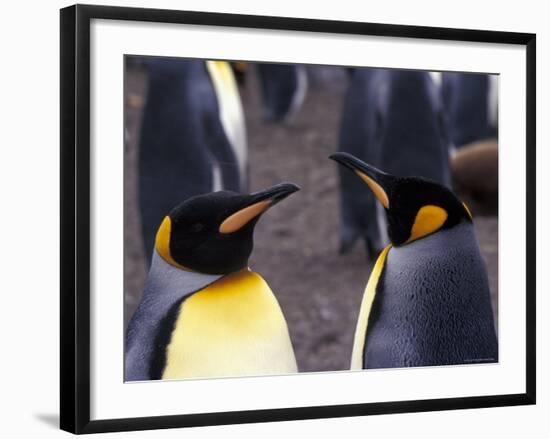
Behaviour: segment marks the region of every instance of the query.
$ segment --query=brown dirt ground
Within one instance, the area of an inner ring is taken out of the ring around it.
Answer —
[[[336,164],[326,158],[336,149],[339,120],[346,78],[333,69],[311,67],[308,93],[303,106],[291,124],[277,125],[264,123],[261,116],[259,91],[254,74],[248,74],[246,82],[241,88],[248,135],[251,191],[265,188],[282,181],[293,181],[303,189],[265,214],[256,227],[254,251],[250,263],[251,268],[265,278],[277,297],[287,320],[300,371],[326,371],[348,369],[355,327],[361,299],[371,268],[361,244],[345,257],[338,254],[339,200]],[[127,321],[138,303],[146,274],[140,235],[136,188],[137,178],[136,166],[140,117],[146,93],[146,74],[137,65],[127,70],[125,98],[126,120],[125,161],[125,317]],[[488,269],[493,305],[496,317],[497,306],[498,220],[496,216],[477,216],[475,222],[479,241]]]

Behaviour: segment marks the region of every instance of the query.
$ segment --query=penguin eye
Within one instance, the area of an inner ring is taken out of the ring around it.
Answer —
[[[204,225],[202,223],[198,222],[193,224],[192,223],[190,230],[193,232],[199,232],[203,230],[204,229]]]

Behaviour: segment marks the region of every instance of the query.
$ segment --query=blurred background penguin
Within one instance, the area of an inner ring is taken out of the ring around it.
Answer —
[[[249,66],[245,63],[230,63],[223,61],[207,61],[172,58],[153,58],[145,61],[148,71],[148,89],[141,129],[139,155],[139,174],[141,219],[146,258],[150,259],[156,230],[165,212],[173,205],[194,195],[225,189],[239,192],[247,190],[247,147],[245,123],[236,77],[244,81]],[[265,120],[272,122],[288,121],[298,110],[305,96],[307,81],[304,67],[285,64],[258,64],[258,70],[264,103]]]
[[[490,180],[486,169],[498,170],[496,131],[498,76],[463,73],[451,80],[450,74],[366,68],[230,61],[231,70],[226,63],[200,60],[127,56],[125,64],[124,245],[124,290],[126,323],[140,302],[154,240],[154,234],[168,210],[193,195],[209,192],[214,188],[244,192],[272,186],[281,181],[293,181],[302,188],[298,197],[290,197],[262,220],[256,228],[252,262],[273,289],[285,316],[300,372],[342,370],[348,369],[362,292],[372,270],[371,259],[385,238],[382,218],[375,213],[359,209],[366,193],[363,183],[349,171],[344,175],[327,157],[340,149],[399,176],[421,174],[449,187],[465,200],[474,216],[474,225],[487,271],[495,324],[498,329],[498,219],[496,207],[498,179]],[[469,138],[463,147],[456,133],[473,131],[468,126],[484,125],[488,121],[495,126]],[[477,149],[468,146],[492,140],[494,147]],[[466,85],[471,82],[488,82],[488,88]],[[352,198],[340,198],[347,192]],[[493,192],[486,190],[490,181]]]
[[[305,67],[300,65],[286,64],[277,64],[259,63],[257,66],[264,105],[265,120],[272,122],[287,122],[291,120],[303,103],[307,89],[307,77]]]
[[[498,207],[498,76],[484,74],[447,72],[442,75],[442,87],[443,97],[449,121],[450,136],[454,147],[451,162],[451,166],[454,186],[460,191],[470,204],[475,205],[476,211],[495,212]]]
[[[449,139],[439,87],[433,76],[426,72],[382,69],[352,69],[351,80],[345,100],[340,130],[339,151],[349,153],[394,175],[424,177],[446,186],[450,186],[449,155]],[[386,231],[386,222],[379,205],[372,194],[364,190],[362,182],[348,172],[340,170],[341,190],[341,236],[340,252],[347,253],[360,237],[364,240],[369,258],[376,258],[381,249],[389,242]]]
[[[195,195],[224,189],[243,192],[247,188],[246,167],[246,138],[244,121],[238,89],[229,64],[222,61],[205,61],[174,58],[153,58],[145,60],[148,71],[148,91],[144,107],[139,146],[139,200],[143,238],[146,260],[150,261],[156,231],[166,212],[183,200]]]

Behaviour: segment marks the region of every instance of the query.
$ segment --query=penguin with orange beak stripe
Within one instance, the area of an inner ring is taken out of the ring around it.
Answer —
[[[447,187],[419,177],[398,177],[387,174],[346,153],[336,153],[330,157],[354,172],[369,188],[385,210],[391,244],[382,251],[373,269],[363,297],[356,329],[351,364],[351,369],[361,369],[487,363],[498,361],[498,348],[485,265],[480,252],[469,210]]]
[[[228,191],[215,192],[190,198],[172,210],[164,219],[157,232],[152,263],[141,302],[128,326],[125,350],[125,381],[275,374],[294,373],[298,369],[286,322],[277,300],[262,277],[248,268],[248,260],[253,248],[253,231],[258,220],[265,211],[299,189],[295,184],[283,183],[266,190],[247,195]]]

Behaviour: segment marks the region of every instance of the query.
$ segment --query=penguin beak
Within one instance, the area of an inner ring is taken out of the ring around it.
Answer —
[[[383,172],[376,168],[347,153],[339,152],[331,155],[329,158],[341,164],[356,173],[369,187],[377,199],[381,202],[385,209],[389,209],[389,195],[391,187],[395,184],[396,177]]]
[[[292,183],[281,183],[263,191],[252,193],[247,198],[245,206],[232,214],[221,223],[218,231],[222,234],[229,234],[237,231],[271,207],[300,189],[298,186]]]

